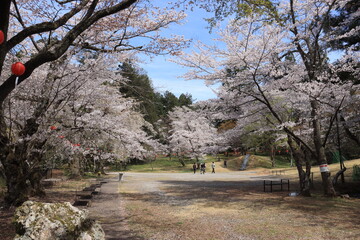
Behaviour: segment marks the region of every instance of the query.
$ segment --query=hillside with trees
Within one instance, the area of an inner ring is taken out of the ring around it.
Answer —
[[[176,156],[183,167],[186,159],[199,163],[208,155],[231,152],[244,153],[265,152],[274,168],[276,151],[288,151],[294,160],[298,175],[300,195],[311,196],[310,181],[313,167],[320,168],[324,195],[332,197],[337,195],[335,187],[339,178],[347,172],[344,160],[359,157],[360,136],[359,41],[359,3],[353,0],[279,1],[210,1],[206,0],[182,1],[160,7],[151,1],[43,0],[39,1],[5,0],[0,2],[0,20],[0,151],[1,171],[6,187],[5,202],[7,206],[19,206],[32,195],[44,195],[41,180],[49,168],[58,167],[66,169],[71,177],[83,176],[85,172],[104,172],[104,166],[155,161],[159,155],[170,157]],[[143,55],[171,55],[173,61],[189,70],[184,77],[190,80],[202,79],[207,85],[216,86],[217,98],[194,102],[192,94],[184,93],[177,97],[169,91],[159,92],[153,87],[151,78],[137,65]],[[181,36],[161,32],[171,25],[181,24],[186,18],[185,10],[199,6],[214,15],[208,19],[210,31],[218,31],[219,37],[211,44],[198,42],[192,51],[185,49],[192,42]],[[326,167],[336,155],[342,169],[335,173]]]

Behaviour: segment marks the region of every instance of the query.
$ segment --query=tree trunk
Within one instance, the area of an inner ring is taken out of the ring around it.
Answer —
[[[39,196],[41,197],[45,195],[44,189],[41,183],[42,178],[44,177],[41,170],[39,166],[41,162],[41,154],[33,150],[37,156],[31,153],[29,155],[29,142],[25,141],[24,142],[16,144],[15,148],[10,148],[8,145],[9,151],[4,161],[2,158],[2,162],[6,178],[7,192],[5,197],[5,201],[7,206],[16,206],[20,205],[27,200],[29,194]]]
[[[310,174],[311,166],[309,160],[303,150],[298,146],[296,146],[296,143],[292,140],[291,136],[288,135],[288,143],[289,145],[294,158],[296,167],[297,167],[299,179],[300,195],[305,196],[311,196],[310,189]],[[304,162],[306,167],[306,171],[303,170],[303,166]]]
[[[104,175],[106,174],[104,168],[104,162],[100,157],[99,161],[100,173]]]
[[[186,165],[185,163],[182,155],[179,155],[177,152],[177,156],[179,161],[184,168]]]
[[[195,156],[196,162],[196,163],[200,163],[199,157],[197,155]],[[219,159],[221,158],[217,158]],[[220,161],[221,160],[219,160],[219,161]]]
[[[304,160],[306,169],[305,174],[303,193],[304,196],[311,196],[310,189],[313,183],[312,184],[310,176],[311,174],[311,163],[310,158],[311,160],[311,155],[305,148],[301,148],[304,154]]]
[[[337,172],[332,181],[334,186],[338,185],[337,184],[337,183],[339,176],[344,176],[344,172],[348,169],[345,167],[342,168],[342,169]]]
[[[312,119],[314,133],[313,137],[315,149],[316,151],[316,159],[319,166],[325,164],[327,164],[327,161],[325,153],[325,149],[321,142],[321,133],[320,116],[318,115],[319,105],[318,101],[316,100],[312,100],[311,102],[311,106],[312,110],[311,113],[313,120]],[[329,170],[321,172],[322,181],[324,193],[325,196],[336,196],[336,193],[332,182],[330,178],[331,174]]]
[[[76,178],[81,176],[82,175],[80,163],[80,160],[79,156],[75,155],[73,155],[70,160],[69,163],[70,173],[70,177],[72,178]]]
[[[38,141],[40,140],[24,140],[12,143],[8,137],[6,131],[3,130],[8,128],[7,127],[3,117],[2,111],[0,109],[0,150],[1,152],[0,159],[4,169],[6,181],[7,191],[5,197],[5,206],[18,206],[28,199],[28,194],[33,194],[39,196],[44,196],[44,190],[41,184],[42,175],[39,171],[39,167],[42,157],[41,150],[47,140]],[[37,131],[38,126],[33,119],[28,119],[23,130],[20,133],[20,138],[23,138],[31,136]]]
[[[14,151],[10,151],[6,158],[4,166],[6,178],[7,186],[7,192],[5,197],[5,201],[7,206],[18,206],[28,199],[28,195],[35,195],[41,197],[45,195],[44,189],[41,183],[43,176],[42,172],[38,166],[41,160],[31,154],[28,154],[29,143],[25,141],[23,143],[17,144]],[[30,163],[32,164],[30,167]]]
[[[22,161],[15,157],[14,153],[9,153],[3,163],[4,168],[6,177],[6,181],[7,191],[4,198],[6,207],[15,206],[19,206],[28,199],[29,189],[29,184],[27,184],[27,179],[26,175],[27,171],[26,167]]]
[[[101,170],[100,162],[98,159],[96,162],[95,160],[94,173],[96,174],[100,172]]]
[[[275,163],[275,149],[273,144],[270,144],[270,155],[271,167],[274,168],[276,164]]]

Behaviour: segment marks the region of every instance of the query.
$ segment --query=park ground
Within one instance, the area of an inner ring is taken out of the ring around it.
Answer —
[[[327,198],[322,196],[319,174],[319,170],[314,167],[314,188],[312,197],[289,196],[289,191],[263,192],[263,179],[270,179],[289,178],[291,183],[290,192],[295,192],[297,188],[296,168],[287,168],[279,175],[278,169],[254,168],[244,171],[235,171],[235,168],[224,168],[222,162],[217,162],[216,173],[212,175],[209,171],[204,175],[194,174],[189,170],[182,172],[161,171],[153,168],[151,172],[127,171],[119,183],[117,172],[106,175],[108,182],[102,186],[100,195],[95,197],[91,206],[87,208],[92,216],[98,219],[104,228],[108,239],[241,239],[355,239],[360,239],[360,198]],[[48,196],[41,201],[72,201],[74,197],[74,190],[78,190],[90,182],[84,179],[63,181],[48,189]],[[7,236],[0,238],[5,240],[13,238],[14,231],[11,222],[11,212],[2,210],[0,217],[0,227]],[[342,194],[356,192],[359,188],[359,183],[352,183],[348,173]],[[359,164],[360,160],[346,161],[350,173],[352,165]],[[330,165],[332,172],[338,170],[338,164]]]

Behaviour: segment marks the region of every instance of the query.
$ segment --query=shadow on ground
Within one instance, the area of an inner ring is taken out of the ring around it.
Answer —
[[[308,216],[313,219],[326,222],[330,226],[339,222],[349,222],[349,226],[355,224],[360,224],[360,200],[349,200],[337,198],[327,198],[317,194],[313,197],[290,197],[288,191],[267,192],[263,192],[263,181],[196,181],[167,180],[159,182],[162,184],[161,191],[156,192],[138,193],[122,193],[121,195],[128,200],[135,200],[149,202],[156,204],[165,204],[171,206],[189,206],[195,203],[205,206],[210,204],[214,208],[224,208],[228,206],[234,206],[234,202],[237,209],[248,208],[256,211],[260,211],[271,208],[284,213],[288,210],[294,210],[301,215]]]
[[[90,208],[91,216],[97,220],[98,220],[105,232],[107,240],[121,240],[125,239],[130,240],[144,240],[143,238],[138,236],[138,234],[127,227],[127,220],[130,218],[122,212],[120,207],[121,199],[118,192],[117,187],[118,182],[110,181],[102,186],[100,194],[95,196],[92,204]]]

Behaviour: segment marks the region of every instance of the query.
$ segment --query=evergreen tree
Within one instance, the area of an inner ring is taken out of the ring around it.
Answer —
[[[329,20],[329,26],[327,27],[327,31],[334,30],[334,35],[342,37],[336,37],[330,42],[332,49],[339,49],[343,50],[351,46],[355,47],[358,51],[360,48],[360,34],[348,34],[352,31],[359,31],[355,29],[360,28],[360,17],[358,13],[360,10],[360,2],[357,0],[351,0],[341,8],[332,15],[330,16]]]
[[[166,113],[170,112],[171,110],[177,106],[179,106],[179,99],[172,93],[168,91],[166,91],[163,96],[162,101],[162,103]]]
[[[142,69],[137,69],[129,60],[119,65],[120,70],[120,74],[128,81],[125,81],[121,84],[120,91],[122,93],[127,97],[131,97],[135,99],[139,102],[139,108],[140,112],[144,115],[145,120],[153,124],[155,122],[159,119],[158,111],[156,105],[156,96],[152,84],[151,80],[146,73],[142,72]]]
[[[190,106],[193,102],[192,95],[187,93],[185,94],[181,94],[179,97],[179,104],[180,108],[182,106]]]
[[[156,92],[152,86],[152,81],[148,76],[143,70],[138,68],[130,61],[127,61],[119,65],[120,73],[126,80],[122,82],[119,91],[127,97],[131,97],[135,99],[139,102],[140,106],[140,112],[145,115],[145,120],[153,124],[158,120],[166,116],[168,112],[179,106],[190,106],[193,102],[192,95],[187,93],[185,94],[181,94],[178,99],[174,94],[169,91],[167,91],[163,94]]]

